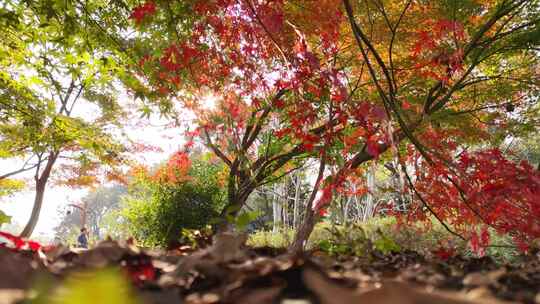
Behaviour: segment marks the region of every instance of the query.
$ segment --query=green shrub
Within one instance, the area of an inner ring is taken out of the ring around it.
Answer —
[[[428,255],[441,246],[450,245],[454,247],[456,253],[465,256],[473,256],[473,253],[469,250],[467,242],[459,239],[445,230],[443,226],[435,220],[429,228],[419,225],[397,226],[395,217],[376,217],[362,223],[354,224],[349,226],[333,225],[327,222],[317,223],[307,243],[307,249],[320,249],[331,254],[364,255],[367,250],[375,249],[384,253],[391,251],[410,250]],[[258,231],[250,235],[248,245],[255,247],[266,247],[287,248],[294,236],[294,230],[288,229],[274,233],[270,231]],[[494,231],[490,231],[490,236],[493,244],[500,245],[487,248],[486,254],[499,262],[512,262],[517,261],[519,253],[515,248],[511,248],[512,244],[511,237],[498,235]]]
[[[263,230],[259,230],[255,232],[250,234],[248,238],[247,245],[253,247],[262,247],[283,248],[287,248],[293,240],[294,235],[294,231],[291,229],[283,229],[278,232],[275,232]]]
[[[173,183],[157,178],[150,178],[147,174],[136,178],[130,186],[130,193],[124,200],[125,208],[120,212],[126,221],[129,232],[138,242],[145,246],[165,246],[180,240],[185,229],[200,229],[210,224],[224,206],[225,194],[219,182],[219,174],[222,170],[222,166],[202,159],[192,161],[187,177]]]

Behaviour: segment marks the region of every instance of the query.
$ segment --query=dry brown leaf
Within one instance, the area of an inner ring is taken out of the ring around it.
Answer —
[[[212,246],[207,250],[213,259],[217,262],[227,263],[227,262],[239,260],[246,258],[246,254],[244,250],[244,246],[247,240],[247,234],[239,234],[227,232],[217,234],[214,238]]]
[[[121,245],[115,241],[106,241],[108,240],[100,242],[95,248],[83,252],[77,257],[76,262],[79,265],[93,268],[96,267],[104,267],[113,262],[118,262],[123,256],[128,254],[133,255],[138,253],[131,250],[131,248],[119,246]]]
[[[303,278],[306,284],[320,299],[322,304],[355,303],[367,303],[390,304],[398,303],[403,304],[465,304],[480,303],[503,304],[499,301],[479,302],[472,302],[464,299],[460,296],[456,294],[434,292],[430,293],[418,290],[409,284],[395,281],[385,281],[380,288],[373,289],[365,292],[359,293],[353,290],[341,287],[330,281],[320,273],[307,267],[304,271]]]
[[[246,259],[247,256],[244,249],[245,242],[247,241],[247,234],[237,234],[229,232],[225,232],[215,235],[212,246],[194,253],[180,261],[175,272],[176,275],[181,276],[196,268],[211,274],[215,271],[223,271],[222,267],[218,267],[218,264],[228,263],[234,261],[240,261]]]
[[[13,252],[6,248],[0,248],[0,289],[25,289],[30,287],[33,279],[37,273],[37,269],[39,265],[37,261],[33,260],[31,253],[27,253]]]
[[[488,272],[477,272],[471,273],[465,276],[463,280],[464,286],[485,286],[489,285],[496,284],[499,278],[506,274],[506,270],[503,268]]]
[[[0,304],[12,304],[19,303],[20,301],[25,299],[26,297],[27,292],[25,290],[21,289],[0,289]]]
[[[236,298],[234,303],[251,304],[269,304],[276,303],[275,299],[280,293],[283,288],[282,286],[273,286],[275,287],[262,288],[256,289],[249,291],[245,294]]]

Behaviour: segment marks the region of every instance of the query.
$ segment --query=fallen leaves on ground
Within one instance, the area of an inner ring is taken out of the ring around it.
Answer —
[[[330,257],[320,253],[293,256],[270,249],[251,249],[245,247],[245,236],[225,234],[217,236],[210,247],[196,251],[188,255],[178,254],[173,251],[141,250],[130,242],[104,241],[92,249],[80,251],[58,246],[46,252],[0,248],[0,303],[20,303],[24,299],[33,303],[84,303],[76,297],[91,297],[90,301],[109,297],[117,303],[146,303],[161,304],[180,303],[195,304],[232,303],[263,304],[268,303],[301,304],[364,303],[395,303],[414,304],[435,303],[450,304],[473,303],[540,303],[540,259],[533,255],[519,265],[501,266],[489,258],[467,259],[456,257],[446,260],[428,259],[414,252],[406,251],[384,255],[376,254],[364,257]],[[122,298],[117,291],[121,286],[130,299]]]

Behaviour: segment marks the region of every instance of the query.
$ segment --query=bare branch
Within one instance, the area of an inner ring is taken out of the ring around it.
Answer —
[[[34,164],[29,167],[26,167],[24,166],[21,168],[17,170],[1,175],[0,176],[0,180],[4,179],[17,174],[31,170],[35,168],[40,164],[38,163]],[[40,160],[42,161],[46,160],[44,159],[45,160]]]
[[[230,167],[232,167],[232,163],[230,159],[220,150],[214,145],[209,134],[208,133],[208,132],[205,128],[204,132],[206,140],[206,145],[209,146],[212,151]]]

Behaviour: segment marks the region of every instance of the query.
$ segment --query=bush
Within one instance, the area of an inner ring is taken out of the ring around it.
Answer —
[[[434,220],[429,227],[425,227],[420,224],[405,226],[397,226],[396,218],[389,216],[385,217],[375,217],[367,221],[349,226],[333,225],[327,222],[317,223],[307,243],[307,249],[318,249],[333,254],[357,255],[361,256],[371,249],[376,249],[384,253],[389,251],[410,250],[426,255],[430,255],[441,246],[451,245],[456,253],[468,257],[475,256],[470,250],[467,243],[448,233],[441,224]],[[255,247],[264,247],[285,248],[289,246],[294,236],[294,230],[289,229],[276,232],[260,230],[250,235],[248,245]],[[518,261],[519,253],[516,249],[511,248],[512,240],[508,235],[499,235],[494,231],[490,231],[493,244],[503,245],[499,247],[495,246],[487,248],[486,254],[499,262],[510,263]]]
[[[177,241],[181,238],[183,229],[200,229],[210,224],[224,206],[226,196],[219,182],[219,178],[222,166],[203,159],[197,159],[192,162],[184,177],[180,178],[175,171],[173,182],[165,176],[170,176],[170,162],[166,165],[161,167],[151,176],[147,173],[139,174],[130,185],[130,194],[124,200],[125,208],[120,212],[126,221],[130,234],[140,243],[145,246],[166,246]]]

